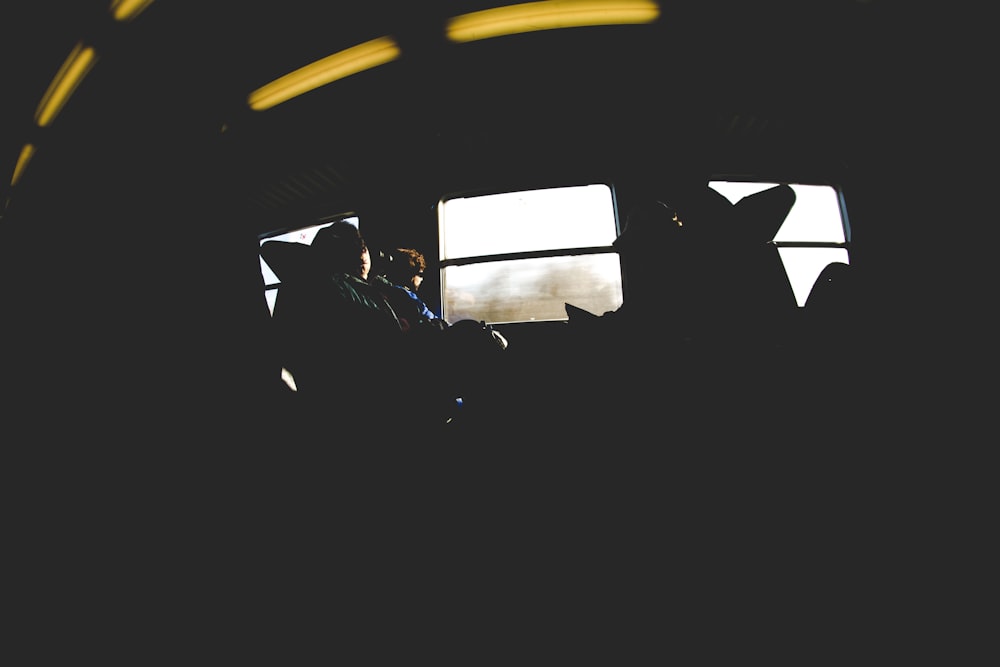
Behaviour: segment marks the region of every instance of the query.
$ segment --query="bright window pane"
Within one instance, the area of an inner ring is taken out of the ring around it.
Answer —
[[[846,248],[837,248],[779,247],[778,251],[788,276],[798,305],[803,306],[820,272],[829,264],[834,262],[849,263],[848,252]]]
[[[837,192],[831,186],[815,185],[789,184],[796,196],[795,202],[786,219],[772,240],[776,242],[798,242],[841,243],[845,241],[844,227]],[[778,183],[764,183],[713,181],[709,185],[734,204],[744,197],[776,186]]]
[[[464,319],[496,323],[557,320],[566,320],[566,302],[599,315],[619,307],[623,301],[620,260],[617,253],[609,253],[509,260],[447,267],[442,272],[444,319],[453,322]]]
[[[265,290],[265,297],[269,312],[273,315],[274,306],[276,301],[278,289],[276,288]]]
[[[844,227],[836,191],[831,186],[823,186],[792,184],[791,186],[796,195],[795,204],[773,240],[777,242],[802,242],[806,241],[843,243],[845,240]]]
[[[583,186],[505,193],[445,200],[439,208],[441,255],[442,260],[487,255],[571,248],[609,246],[617,235],[614,208],[610,188],[602,183]]]
[[[260,262],[263,279],[265,285],[273,285],[280,282],[277,276],[264,259],[261,256]]]
[[[566,302],[597,314],[616,309],[623,303],[620,257],[610,248],[619,231],[611,188],[604,184],[586,185],[447,199],[439,203],[439,236],[442,261],[482,257],[481,262],[443,266],[441,277],[443,319],[453,322],[468,319],[490,323],[566,320]],[[500,260],[496,255],[514,255],[546,252],[544,257],[516,257]],[[574,249],[603,249],[607,251],[571,254]]]

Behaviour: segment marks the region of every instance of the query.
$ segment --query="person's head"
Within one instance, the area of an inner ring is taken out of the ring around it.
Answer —
[[[658,200],[648,200],[632,207],[628,213],[623,231],[612,243],[614,249],[622,255],[636,257],[645,255],[656,256],[664,244],[683,242],[685,236],[688,232],[675,209],[665,202]]]
[[[393,259],[386,272],[386,277],[394,284],[407,287],[416,292],[422,283],[424,272],[426,268],[426,261],[422,253],[412,248],[398,248],[393,251]]]
[[[613,243],[616,250],[622,254],[659,253],[658,245],[675,243],[689,243],[717,238],[726,233],[732,223],[733,205],[721,194],[706,185],[702,186],[678,187],[659,196],[646,199],[636,204],[629,210],[623,231]]]
[[[345,272],[366,280],[371,267],[371,260],[368,248],[358,228],[354,225],[346,221],[338,221],[318,231],[313,241],[312,246],[323,264],[324,268],[333,272]]]

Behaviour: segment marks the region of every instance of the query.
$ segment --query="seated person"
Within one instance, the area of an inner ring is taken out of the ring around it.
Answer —
[[[364,406],[398,358],[402,331],[400,323],[389,303],[367,280],[371,265],[370,253],[357,227],[347,221],[340,221],[320,230],[305,255],[305,265],[283,280],[274,306],[273,319],[277,344],[283,367],[291,374],[298,394],[307,399],[317,401],[326,409],[342,406],[347,410]]]
[[[496,349],[505,350],[508,342],[500,333],[492,328],[474,320],[461,320],[455,323],[449,323],[431,310],[417,293],[423,281],[423,274],[427,266],[425,256],[417,250],[409,248],[398,248],[393,251],[391,260],[383,270],[370,281],[383,295],[393,308],[404,331],[448,331],[446,336],[430,336],[435,340],[442,340],[455,355],[454,350],[460,348],[484,350],[487,354]]]
[[[669,197],[644,201],[630,209],[623,232],[613,243],[628,276],[628,293],[621,307],[598,318],[588,317],[575,308],[567,308],[571,320],[584,324],[599,320],[632,327],[634,333],[655,332],[656,337],[672,336],[679,340],[711,340],[725,343],[766,341],[785,325],[785,318],[796,310],[793,292],[772,239],[794,203],[794,192],[785,184],[746,197],[735,205],[706,185],[671,192]]]
[[[448,326],[446,322],[430,309],[417,293],[423,280],[423,275],[427,265],[424,255],[418,250],[411,248],[396,248],[393,253],[383,272],[375,276],[371,281],[389,302],[396,313],[404,332],[412,328],[429,324],[439,329]]]
[[[299,396],[305,400],[310,419],[343,416],[342,424],[354,424],[361,428],[377,423],[381,432],[398,427],[406,431],[423,418],[449,417],[456,399],[475,392],[477,383],[489,377],[491,355],[507,346],[500,333],[473,321],[463,321],[453,328],[440,318],[424,319],[414,301],[383,278],[370,280],[371,254],[357,227],[343,220],[318,231],[312,246],[303,247],[304,265],[284,272],[272,315],[281,364],[290,373]],[[403,335],[413,324],[398,316],[382,291],[399,291],[393,298],[414,322],[438,322],[420,329],[436,333],[425,336]],[[417,388],[413,385],[414,369],[434,369]]]
[[[624,230],[613,243],[628,277],[628,290],[624,302],[617,310],[605,313],[599,318],[581,318],[578,309],[569,310],[571,322],[585,324],[589,322],[628,332],[632,335],[647,335],[678,340],[697,338],[711,327],[710,319],[714,314],[721,265],[716,257],[719,248],[717,229],[728,225],[733,206],[721,195],[706,186],[666,199],[649,199],[634,206],[627,215]]]
[[[723,440],[721,433],[712,433],[712,427],[741,422],[752,433],[751,425],[761,425],[799,389],[794,359],[779,352],[796,313],[794,297],[775,247],[769,243],[794,204],[794,192],[785,184],[747,197],[735,205],[706,185],[696,186],[641,201],[629,210],[623,232],[613,243],[628,278],[628,292],[621,307],[598,316],[567,306],[573,333],[566,346],[576,346],[569,361],[591,354],[594,348],[613,350],[608,363],[595,371],[594,364],[570,364],[564,373],[570,397],[564,401],[570,414],[585,414],[608,408],[610,401],[593,399],[586,386],[631,386],[637,376],[648,378],[646,386],[620,392],[611,411],[638,430],[656,427],[663,418],[663,406],[670,406],[671,427],[679,440]]]
[[[446,411],[450,414],[455,400],[459,399],[467,407],[463,412],[467,414],[469,405],[481,402],[493,380],[499,360],[497,353],[506,350],[508,342],[500,332],[481,322],[467,319],[450,323],[431,310],[418,294],[427,265],[424,255],[414,248],[397,248],[392,251],[391,258],[370,281],[380,291],[396,312],[403,329],[411,359],[415,355],[424,367],[436,370],[425,379],[425,395],[443,397]],[[407,382],[411,375],[405,374]]]

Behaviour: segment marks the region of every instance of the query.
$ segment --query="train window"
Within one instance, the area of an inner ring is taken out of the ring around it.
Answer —
[[[307,245],[311,244],[317,232],[321,229],[339,220],[345,220],[357,226],[359,225],[359,219],[355,216],[337,216],[318,224],[292,230],[287,230],[266,234],[258,239],[260,245],[272,240],[287,242],[301,243]],[[261,255],[260,260],[261,271],[264,283],[265,295],[269,311],[273,314],[274,306],[281,280]]]
[[[567,320],[565,305],[567,301],[596,314],[618,308],[623,300],[621,261],[611,245],[619,232],[612,189],[606,184],[583,185],[441,199],[438,209],[441,272],[442,316],[449,321],[467,319],[495,323]]]
[[[797,199],[772,241],[777,247],[799,307],[804,304],[817,277],[826,266],[834,262],[849,264],[849,253],[847,247],[850,230],[841,193],[830,185],[810,185],[789,183]],[[712,181],[709,185],[734,204],[746,196],[773,187],[777,183],[722,181]]]

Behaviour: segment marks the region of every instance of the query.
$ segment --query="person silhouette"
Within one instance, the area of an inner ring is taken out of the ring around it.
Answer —
[[[350,222],[338,221],[320,230],[302,255],[300,265],[284,273],[274,307],[272,323],[282,365],[290,374],[298,395],[314,410],[352,416],[375,413],[376,394],[384,388],[385,380],[397,363],[401,349],[402,327],[390,304],[367,280],[371,267],[370,252],[358,228]]]

